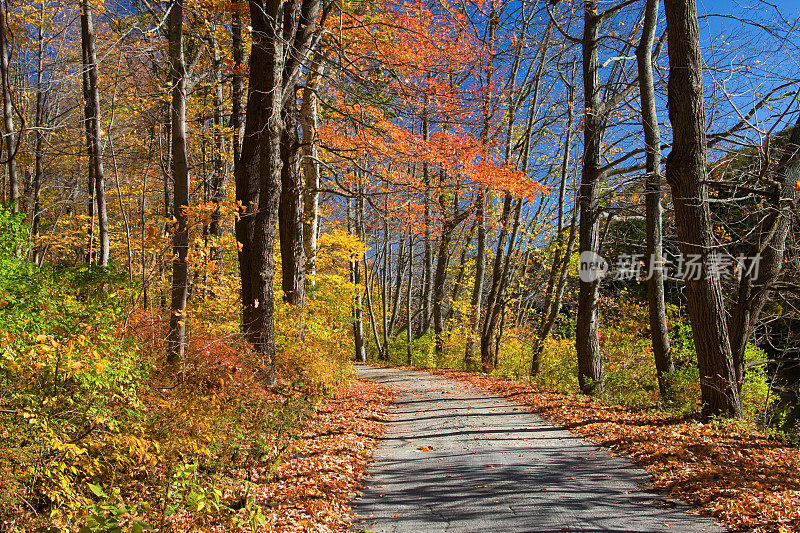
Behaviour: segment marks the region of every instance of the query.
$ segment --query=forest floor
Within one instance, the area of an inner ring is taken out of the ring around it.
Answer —
[[[709,518],[685,513],[691,508],[679,500],[647,491],[647,472],[547,422],[543,418],[497,394],[502,392],[465,373],[444,377],[418,371],[359,366],[358,377],[394,387],[399,395],[384,439],[375,452],[366,489],[354,504],[358,526],[364,531],[384,532],[485,531],[590,532],[726,531]]]
[[[350,502],[365,477],[365,468],[384,429],[389,409],[396,395],[390,387],[376,383],[357,380],[318,406],[314,415],[303,424],[302,437],[297,448],[278,466],[276,476],[270,483],[260,486],[260,494],[255,495],[259,500],[270,501],[271,510],[267,517],[267,523],[257,529],[284,532],[331,532],[345,530],[351,525]]]

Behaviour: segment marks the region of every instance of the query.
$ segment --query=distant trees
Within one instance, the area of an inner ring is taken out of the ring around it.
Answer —
[[[690,311],[707,413],[738,414],[736,394],[746,378],[754,345],[766,346],[778,327],[787,337],[800,307],[790,277],[794,271],[799,133],[793,128],[798,83],[793,73],[752,61],[725,67],[731,73],[702,99],[702,41],[689,3],[668,1],[668,36],[656,0],[513,2],[498,0],[460,4],[379,1],[344,5],[320,0],[236,0],[223,9],[144,1],[125,6],[66,1],[2,4],[0,38],[3,99],[3,192],[30,216],[34,259],[128,267],[128,278],[141,285],[138,305],[169,316],[168,360],[185,359],[192,321],[213,306],[233,307],[232,291],[240,291],[241,333],[260,356],[266,385],[276,384],[276,358],[285,343],[299,342],[315,323],[317,291],[325,291],[329,266],[317,254],[317,236],[336,228],[340,239],[364,242],[343,265],[350,297],[340,303],[352,319],[355,358],[458,366],[547,378],[551,355],[568,356],[582,393],[601,394],[606,373],[612,376],[620,308],[632,301],[648,315],[636,332],[636,351],[652,350],[654,365],[640,370],[658,381],[647,393],[669,399],[669,383],[697,371],[683,328],[685,310]],[[717,267],[715,252],[760,256],[759,274],[721,282],[684,280],[664,269],[680,247],[684,255],[700,253],[707,271]],[[579,279],[575,267],[580,252],[601,255],[611,263],[627,256],[636,279]],[[775,38],[789,27],[778,18],[753,29]],[[275,314],[298,317],[289,334],[275,329]],[[663,46],[670,46],[671,83],[666,95]],[[715,52],[736,58],[741,50],[727,43]],[[661,154],[670,150],[665,190]],[[664,121],[668,95],[672,121]]]

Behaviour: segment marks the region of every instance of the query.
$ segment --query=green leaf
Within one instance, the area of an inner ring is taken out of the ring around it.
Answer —
[[[91,491],[97,496],[101,498],[108,498],[108,496],[104,491],[101,486],[96,484],[88,483],[88,485]]]

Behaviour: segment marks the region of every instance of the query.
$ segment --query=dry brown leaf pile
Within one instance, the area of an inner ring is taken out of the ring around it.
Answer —
[[[282,532],[328,532],[342,530],[350,525],[352,518],[349,505],[365,475],[365,468],[382,433],[389,409],[394,400],[394,393],[390,387],[372,382],[357,380],[350,386],[324,402],[318,407],[315,415],[305,422],[299,450],[281,463],[276,480],[262,487],[264,493],[270,495],[272,510],[268,517],[270,530]]]

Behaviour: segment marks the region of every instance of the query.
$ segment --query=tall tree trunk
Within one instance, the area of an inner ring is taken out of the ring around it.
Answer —
[[[233,66],[231,100],[231,112],[230,123],[233,134],[232,142],[233,146],[233,162],[235,175],[241,157],[243,129],[243,95],[244,77],[243,73],[244,65],[244,52],[242,38],[242,32],[241,15],[243,7],[242,0],[232,0],[233,5],[232,12],[232,21],[231,25]]]
[[[213,175],[210,190],[210,200],[216,204],[209,227],[209,234],[219,240],[223,235],[222,218],[220,211],[220,205],[225,199],[225,181],[226,171],[224,159],[225,146],[223,132],[223,88],[222,64],[216,41],[213,41],[213,65],[216,83],[214,88],[213,99],[214,110],[213,123],[214,128],[213,135],[214,148],[213,161]],[[216,242],[211,248],[211,259],[215,261],[221,261],[221,250]]]
[[[316,137],[318,113],[317,91],[320,79],[324,71],[323,56],[318,53],[314,58],[303,93],[300,115],[303,143],[302,147],[303,165],[305,184],[303,230],[304,248],[306,259],[306,275],[312,278],[316,275],[316,263],[319,201],[320,167],[318,160],[319,156]]]
[[[408,256],[408,281],[406,293],[406,312],[408,323],[406,328],[407,360],[408,365],[413,365],[412,352],[412,331],[411,298],[413,286],[413,234],[409,225],[408,233],[409,237],[408,246],[409,251]]]
[[[659,0],[647,0],[641,40],[636,52],[639,78],[646,157],[646,257],[649,322],[650,330],[660,392],[662,398],[667,398],[669,391],[668,375],[675,370],[671,352],[666,319],[663,272],[661,181],[661,139],[656,108],[653,80],[652,51],[658,19]]]
[[[283,106],[284,39],[281,22],[284,18],[285,3],[279,0],[250,1],[250,8],[253,44],[251,49],[249,94],[245,133],[240,164],[240,173],[237,177],[237,195],[241,194],[249,202],[257,201],[251,227],[241,227],[244,257],[240,256],[240,268],[242,272],[244,326],[248,339],[262,357],[264,385],[271,387],[277,383],[275,355],[274,304],[273,280],[274,276],[274,249],[282,182],[281,142],[283,127],[281,114]],[[248,211],[242,219],[251,217]]]
[[[266,84],[266,67],[268,60],[264,31],[266,24],[258,13],[255,23],[259,25],[258,33],[254,31],[254,42],[249,59],[250,78],[248,87],[246,115],[241,147],[239,154],[234,153],[234,171],[236,195],[241,211],[235,222],[236,239],[239,244],[238,260],[240,269],[242,316],[242,331],[252,343],[255,339],[253,335],[256,304],[256,297],[253,285],[257,268],[257,258],[254,253],[254,245],[253,241],[256,215],[260,200],[260,163],[259,150],[265,131],[267,115],[265,111],[268,101],[268,88]],[[232,121],[234,130],[234,140],[241,127],[237,122],[241,120],[241,80],[234,77]],[[234,27],[234,58],[242,58],[241,24],[236,16]],[[242,64],[233,71],[235,75],[242,72]],[[251,9],[258,11],[258,7],[251,5]]]
[[[585,258],[592,258],[599,250],[599,199],[603,173],[601,169],[601,148],[605,125],[599,110],[602,104],[601,91],[598,81],[598,41],[601,19],[598,13],[598,0],[585,0],[584,5],[584,30],[582,42],[583,60],[583,75],[585,106],[584,123],[584,151],[579,199],[580,205],[579,247],[582,262]],[[586,394],[593,394],[603,389],[603,371],[599,345],[598,300],[600,279],[580,279],[576,328],[576,347],[580,390]]]
[[[466,256],[476,230],[477,221],[474,221],[467,233],[467,237],[465,242],[461,249],[458,266],[459,265],[453,286],[451,300],[454,304],[458,301],[464,288],[464,279],[466,272]],[[444,320],[446,325],[452,320],[455,315],[455,305],[450,305]]]
[[[12,211],[15,213],[19,212],[19,183],[16,156],[16,137],[14,129],[9,61],[9,46],[6,23],[6,0],[0,0],[0,75],[2,84],[4,133],[6,152],[10,194],[10,200],[12,204]]]
[[[432,315],[433,292],[434,288],[432,226],[432,220],[430,202],[430,170],[428,161],[424,160],[422,164],[424,188],[424,246],[423,281],[421,300],[422,317],[419,335],[423,335],[429,331]],[[429,133],[427,101],[426,95],[422,116],[422,135],[425,142],[429,141]]]
[[[303,219],[304,197],[300,173],[300,167],[297,112],[296,102],[293,97],[283,109],[284,125],[280,146],[280,153],[282,162],[281,177],[281,190],[279,210],[279,221],[282,276],[282,286],[285,302],[303,307],[305,295],[305,258],[303,232]]]
[[[485,215],[485,191],[481,188],[478,193],[478,197],[476,201],[477,239],[477,247],[475,261],[475,277],[470,304],[470,313],[464,359],[466,369],[472,369],[476,364],[474,360],[474,354],[475,342],[480,338],[481,310],[481,303],[483,292],[484,278],[486,259],[486,238]]]
[[[500,222],[501,226],[495,255],[492,270],[491,284],[486,304],[486,315],[481,332],[480,345],[482,371],[491,372],[493,365],[493,344],[494,330],[496,323],[494,322],[495,308],[499,303],[500,289],[503,262],[508,244],[511,210],[513,200],[510,193],[506,193]]]
[[[353,327],[355,358],[356,362],[367,362],[364,340],[363,317],[363,311],[361,290],[360,286],[361,282],[361,257],[352,256],[350,262],[350,267],[351,281],[355,287],[353,299]],[[350,199],[347,199],[347,212],[348,232],[352,234],[358,225],[351,222],[352,216],[351,217]]]
[[[699,27],[695,0],[665,0],[668,40],[669,62],[668,102],[669,116],[673,129],[673,147],[667,159],[666,174],[672,192],[677,233],[683,258],[698,258],[702,269],[699,276],[687,276],[686,283],[688,308],[697,355],[704,415],[723,415],[741,417],[742,410],[728,334],[721,285],[717,271],[712,266],[714,250],[708,199],[706,163],[707,147]]]
[[[466,210],[448,219],[444,223],[440,240],[434,281],[433,304],[433,315],[435,338],[435,350],[438,362],[441,363],[445,354],[444,346],[445,340],[445,318],[444,307],[447,296],[446,286],[447,270],[450,254],[449,250],[453,233],[458,225],[466,218],[470,211]]]
[[[577,233],[578,209],[576,204],[576,209],[574,209],[567,242],[562,254],[557,252],[551,274],[553,282],[552,295],[543,315],[533,346],[530,376],[537,376],[541,370],[541,359],[546,341],[550,335],[560,311],[567,280],[570,261],[574,248]]]
[[[107,266],[109,257],[109,237],[105,191],[105,185],[102,155],[98,75],[98,70],[93,23],[91,0],[82,0],[81,7],[81,32],[86,74],[83,79],[88,85],[84,87],[86,131],[90,138],[86,142],[92,146],[89,156],[89,164],[92,168],[94,193],[99,235],[99,256],[98,261],[101,266]]]
[[[187,210],[189,203],[190,182],[187,158],[186,123],[186,76],[182,44],[183,0],[172,0],[168,21],[169,55],[171,70],[172,103],[171,108],[172,156],[172,171],[174,187],[174,214],[177,220],[177,226],[173,234],[173,260],[171,309],[167,359],[168,363],[174,364],[181,360],[185,354],[186,336],[187,305],[189,289],[187,256],[189,239]]]
[[[572,79],[569,85],[569,101],[567,109],[567,122],[564,146],[564,153],[561,164],[558,206],[558,226],[551,270],[545,294],[545,300],[542,314],[532,348],[530,376],[538,375],[541,369],[541,357],[544,351],[545,344],[551,332],[560,309],[563,292],[566,282],[567,271],[574,246],[577,225],[579,200],[575,200],[566,247],[564,245],[564,219],[567,179],[569,174],[570,156],[572,144],[572,128],[574,117],[575,88],[574,81],[574,66],[573,64]]]
[[[44,45],[43,40],[44,4],[41,4],[40,18],[38,26],[37,67],[36,102],[35,119],[35,145],[34,150],[35,154],[34,185],[31,234],[35,244],[32,249],[32,262],[41,267],[41,248],[38,242],[40,227],[41,213],[40,196],[43,179],[43,161],[44,133],[42,129],[45,122],[45,107],[43,85],[43,75]],[[0,24],[3,24],[4,19],[0,19]]]

